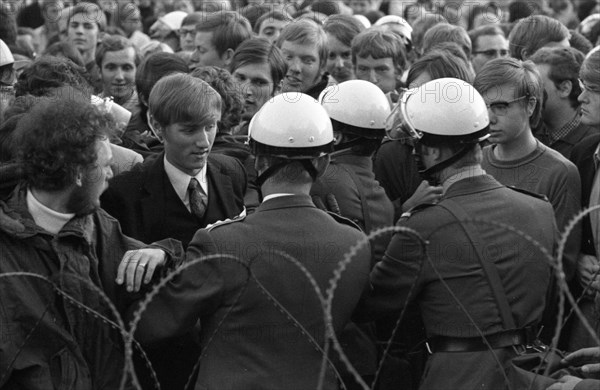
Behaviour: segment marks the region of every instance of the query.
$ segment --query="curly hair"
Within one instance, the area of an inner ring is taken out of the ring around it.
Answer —
[[[27,67],[20,76],[15,86],[15,94],[17,97],[29,94],[36,96],[41,96],[45,95],[53,89],[64,86],[70,86],[91,93],[91,87],[86,78],[87,73],[85,69],[77,65],[67,58],[50,56],[42,56]]]
[[[222,114],[219,123],[219,132],[229,133],[230,129],[239,124],[241,120],[242,113],[244,106],[244,98],[242,93],[230,72],[224,69],[212,66],[198,67],[189,75],[201,79],[207,83],[218,92],[222,100],[221,112]]]
[[[79,92],[73,89],[70,93],[64,93],[51,99],[44,99],[37,104],[25,115],[18,122],[14,138],[17,151],[17,162],[22,166],[25,177],[29,185],[35,188],[48,191],[54,191],[63,190],[74,183],[80,168],[89,166],[97,160],[96,141],[106,139],[114,126],[113,121],[109,114],[104,113],[91,104],[90,100]]]

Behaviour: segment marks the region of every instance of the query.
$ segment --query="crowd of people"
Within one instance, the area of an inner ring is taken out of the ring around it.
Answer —
[[[549,345],[566,352],[555,371],[535,374],[529,388],[555,390],[600,390],[600,211],[580,212],[600,206],[600,4],[596,0],[430,1],[369,0],[253,1],[164,0],[33,1],[0,0],[0,389],[299,389],[455,390],[520,388],[513,361],[533,345]],[[126,331],[134,336],[132,355],[127,354]],[[560,298],[567,292],[576,298],[576,306]]]

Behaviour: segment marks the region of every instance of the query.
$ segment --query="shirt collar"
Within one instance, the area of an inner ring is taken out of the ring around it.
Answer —
[[[178,196],[189,209],[189,200],[188,189],[189,183],[192,177],[189,175],[183,172],[168,161],[165,154],[164,159],[164,169],[174,189]],[[207,162],[201,170],[195,177],[197,179],[205,193],[208,197],[207,168]]]
[[[486,171],[479,166],[478,165],[474,166],[462,167],[459,171],[445,179],[442,185],[443,189],[443,194],[445,194],[450,186],[458,181],[474,177],[485,175]]]
[[[292,196],[295,194],[289,193],[273,193],[275,194],[270,194],[266,196],[263,198],[263,202],[267,201],[268,200],[280,197],[288,196]]]

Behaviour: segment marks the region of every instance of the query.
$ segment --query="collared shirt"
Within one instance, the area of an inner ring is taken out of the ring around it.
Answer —
[[[189,183],[192,177],[189,175],[183,172],[170,163],[165,156],[164,159],[164,165],[165,171],[175,191],[186,207],[191,212],[188,189]],[[204,166],[201,170],[195,177],[198,181],[207,196],[209,196],[208,190],[206,162]]]
[[[460,171],[456,173],[445,179],[442,185],[443,189],[443,194],[445,194],[450,186],[458,181],[474,177],[485,175],[486,171],[479,166],[467,166],[469,167],[464,167],[460,169]]]
[[[289,193],[273,193],[275,194],[270,194],[266,196],[263,198],[263,202],[267,201],[268,200],[280,197],[288,196],[292,196],[295,194]]]
[[[578,109],[573,118],[557,131],[549,134],[550,141],[550,145],[559,140],[565,137],[578,127],[581,121],[581,114]]]
[[[28,210],[36,224],[37,225],[47,231],[55,235],[59,233],[62,229],[71,219],[75,217],[75,213],[61,213],[49,208],[37,200],[29,188],[26,196],[27,206]]]

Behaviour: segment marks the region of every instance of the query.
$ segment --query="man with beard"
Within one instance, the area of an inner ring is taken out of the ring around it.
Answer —
[[[2,256],[0,274],[17,272],[31,273],[26,276],[5,276],[0,283],[0,320],[2,335],[0,342],[0,387],[42,390],[54,388],[95,389],[119,389],[124,363],[118,332],[97,314],[115,320],[98,291],[102,291],[122,311],[134,297],[118,284],[149,282],[156,268],[172,263],[172,255],[179,245],[168,241],[139,250],[144,244],[122,235],[118,222],[99,209],[99,198],[112,176],[112,153],[107,137],[114,122],[86,99],[54,97],[41,100],[18,124],[15,136],[18,163],[22,169],[24,179],[5,201],[0,202],[0,245]],[[127,261],[120,266],[122,257]]]

